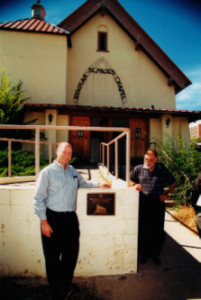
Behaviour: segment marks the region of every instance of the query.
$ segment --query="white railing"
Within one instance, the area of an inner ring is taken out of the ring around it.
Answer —
[[[124,132],[122,133],[111,141],[107,143],[102,142],[100,146],[100,151],[101,155],[100,155],[102,162],[103,166],[106,166],[109,173],[110,165],[110,156],[111,158],[110,151],[110,146],[114,144],[115,146],[114,150],[115,156],[114,164],[115,170],[115,176],[117,180],[119,177],[119,160],[118,155],[119,157],[118,148],[118,141],[125,136],[127,137],[126,142],[127,142],[126,147],[126,166],[129,165],[130,165],[130,152],[127,150],[130,149],[130,142],[129,144],[130,138],[130,134],[127,138],[128,132]],[[126,181],[128,181],[130,177],[130,171],[126,170]],[[107,159],[105,159],[105,151],[107,154]],[[105,162],[106,160],[107,162],[107,163]]]
[[[35,174],[37,179],[40,169],[40,144],[50,144],[49,148],[51,153],[51,148],[50,146],[54,144],[55,145],[59,143],[53,143],[42,141],[40,141],[40,130],[55,130],[78,131],[88,131],[111,132],[120,132],[120,135],[118,136],[108,144],[103,143],[103,145],[109,147],[110,144],[115,143],[115,174],[118,178],[118,140],[126,135],[126,178],[127,186],[129,186],[130,176],[130,128],[106,127],[92,127],[70,126],[63,126],[41,125],[0,125],[0,129],[18,129],[35,130],[35,140],[31,140],[29,141],[25,140],[7,139],[1,138],[1,140],[7,140],[9,145],[8,150],[9,152],[8,159],[11,171],[11,149],[12,149],[11,145],[12,141],[15,142],[22,142],[31,143],[35,144]],[[109,149],[108,153],[107,166],[109,172]],[[104,153],[104,151],[101,152]]]
[[[11,177],[12,173],[12,142],[15,142],[29,144],[35,144],[35,140],[25,140],[21,139],[5,138],[0,138],[0,141],[8,142],[8,177]],[[60,143],[56,142],[55,143],[44,141],[40,141],[40,145],[48,145],[49,147],[49,152],[48,150],[49,158],[49,163],[53,162],[52,161],[52,149],[53,145],[57,145]]]

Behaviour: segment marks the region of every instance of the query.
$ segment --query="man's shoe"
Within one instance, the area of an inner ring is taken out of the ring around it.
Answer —
[[[80,288],[77,284],[73,283],[72,283],[70,284],[71,290],[72,288],[74,292],[79,292],[80,290]]]
[[[73,283],[71,283],[68,288],[66,295],[65,300],[70,299],[71,299],[72,294],[78,293],[80,289],[79,286]]]
[[[64,300],[70,299],[70,298],[74,291],[73,290],[70,286],[68,289]]]
[[[156,264],[154,265],[161,265],[161,261],[159,257],[155,256],[152,257],[154,263]]]

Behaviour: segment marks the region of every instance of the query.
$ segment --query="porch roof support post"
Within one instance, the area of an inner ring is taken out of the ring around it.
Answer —
[[[111,146],[107,145],[107,169],[109,174],[110,159],[109,156],[110,156],[109,149],[110,151],[109,147]]]
[[[105,165],[105,147],[102,143],[102,161],[104,167]]]
[[[8,177],[11,177],[11,173],[12,159],[12,142],[10,139],[8,142],[8,150],[9,148],[8,153]]]
[[[40,128],[36,128],[35,133],[35,171],[36,179],[37,179],[39,174],[40,168]]]
[[[126,184],[129,188],[130,182],[130,129],[129,129],[126,134]]]
[[[115,143],[115,176],[117,180],[118,178],[118,140],[116,140]]]
[[[102,143],[100,143],[99,148],[99,160],[101,164],[102,154]]]
[[[52,163],[52,144],[49,144],[49,163]]]

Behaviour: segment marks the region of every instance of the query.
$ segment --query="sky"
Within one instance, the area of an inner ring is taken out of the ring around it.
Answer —
[[[180,110],[201,110],[201,0],[118,0],[123,7],[169,57],[190,80],[192,84],[176,95],[176,108]],[[64,19],[85,2],[85,0],[41,0],[40,3],[44,6],[46,13],[45,21],[57,25]],[[31,5],[37,2],[36,0],[0,0],[0,22],[11,21],[27,18],[31,17]]]

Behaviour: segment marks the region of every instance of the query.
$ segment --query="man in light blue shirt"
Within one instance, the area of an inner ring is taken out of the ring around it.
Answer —
[[[86,181],[75,169],[74,167],[68,164],[68,163],[72,156],[72,146],[68,143],[64,142],[60,143],[56,151],[56,160],[51,164],[43,169],[40,173],[37,181],[34,199],[34,210],[41,220],[41,228],[43,249],[45,258],[47,278],[49,283],[52,299],[64,299],[65,294],[72,292],[72,282],[74,271],[76,265],[79,249],[79,224],[76,212],[76,200],[77,190],[79,187],[86,188],[110,188],[108,184],[101,185]]]

